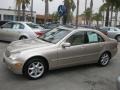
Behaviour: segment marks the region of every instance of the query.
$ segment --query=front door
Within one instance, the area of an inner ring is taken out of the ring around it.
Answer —
[[[59,57],[58,61],[58,65],[63,66],[72,65],[80,63],[81,60],[81,63],[84,62],[84,58],[85,48],[84,46],[85,42],[85,32],[84,31],[82,32],[78,31],[80,32],[77,32],[70,36],[65,42],[69,43],[72,45],[69,47],[65,47],[64,49],[61,45],[58,49],[58,59]]]

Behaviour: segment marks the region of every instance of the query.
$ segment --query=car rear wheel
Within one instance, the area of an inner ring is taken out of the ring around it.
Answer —
[[[120,41],[120,35],[118,35],[117,37],[116,35],[116,39],[119,43]]]
[[[98,62],[99,65],[102,66],[107,66],[110,61],[110,57],[109,53],[106,52],[102,54]]]
[[[18,39],[20,40],[27,39],[27,37],[26,36],[22,36]]]
[[[40,59],[36,58],[34,59],[33,59],[27,62],[24,66],[23,71],[23,75],[29,79],[34,80],[41,78],[45,73],[47,70],[47,68],[44,61]]]

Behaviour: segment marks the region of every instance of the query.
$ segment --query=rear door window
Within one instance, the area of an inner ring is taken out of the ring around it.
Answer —
[[[95,43],[100,42],[104,42],[104,40],[100,35],[95,32],[89,32],[91,31],[87,32],[88,42],[89,43]]]

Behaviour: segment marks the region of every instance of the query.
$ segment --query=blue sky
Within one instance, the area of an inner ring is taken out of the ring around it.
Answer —
[[[43,0],[34,0],[34,11],[38,12],[36,13],[39,14],[44,14],[44,2],[41,1]],[[0,0],[0,8],[4,8],[8,9],[9,8],[15,9],[15,0]],[[54,12],[57,11],[57,7],[62,4],[63,4],[63,0],[52,0],[54,1],[49,3],[49,9],[50,7],[49,12],[52,13]],[[100,9],[98,8],[104,3],[102,1],[104,0],[93,0],[94,2],[93,11],[96,12]],[[80,15],[84,10],[85,5],[84,7],[85,0],[80,0],[80,13],[79,11]],[[88,0],[88,8],[89,6],[90,0]],[[76,11],[74,11],[74,16],[76,13]],[[78,0],[74,0],[76,4],[76,2]],[[30,5],[28,8],[29,11],[30,7]]]

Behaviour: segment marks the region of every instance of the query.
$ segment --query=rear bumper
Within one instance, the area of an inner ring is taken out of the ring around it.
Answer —
[[[16,74],[22,74],[22,72],[23,64],[19,62],[16,60],[12,60],[9,58],[5,56],[5,53],[4,55],[3,62],[5,63],[8,68],[9,69]]]

